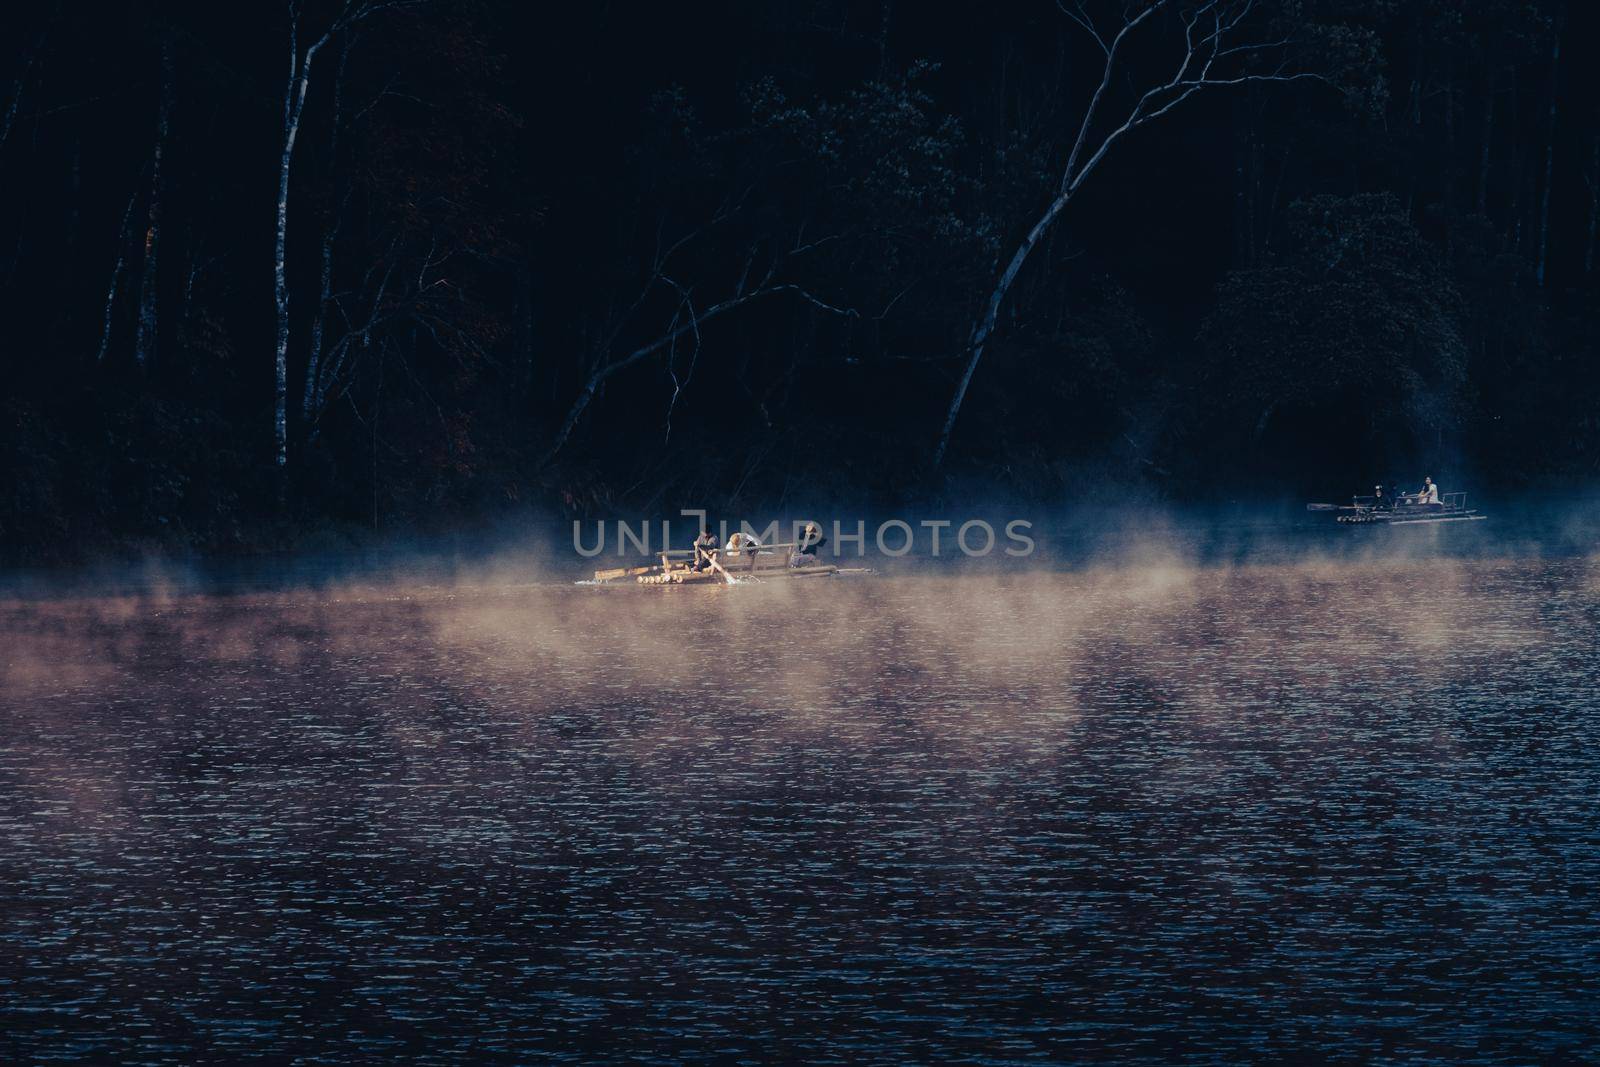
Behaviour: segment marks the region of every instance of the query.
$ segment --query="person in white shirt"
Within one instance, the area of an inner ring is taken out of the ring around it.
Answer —
[[[738,554],[741,549],[752,550],[760,547],[760,542],[756,537],[748,533],[734,532],[727,541],[726,550],[732,554]]]
[[[1438,488],[1436,484],[1432,482],[1431,477],[1425,477],[1423,486],[1418,495],[1418,504],[1437,506],[1441,505]]]

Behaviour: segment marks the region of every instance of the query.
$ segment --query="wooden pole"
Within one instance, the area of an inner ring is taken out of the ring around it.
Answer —
[[[715,551],[706,554],[706,558],[710,564],[713,571],[722,575],[728,585],[733,585],[737,584],[737,580],[726,570],[718,560]]]

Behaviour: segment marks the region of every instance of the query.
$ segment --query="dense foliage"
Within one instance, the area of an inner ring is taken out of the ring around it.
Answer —
[[[156,547],[226,551],[458,528],[532,513],[669,512],[694,504],[758,514],[801,501],[893,502],[953,494],[1056,501],[1104,484],[1181,497],[1334,491],[1392,476],[1502,489],[1590,478],[1600,462],[1595,247],[1600,205],[1600,148],[1591,9],[1559,0],[1298,0],[1164,3],[1129,36],[1087,140],[1096,146],[1221,11],[1241,13],[1240,85],[1208,87],[1112,144],[1006,289],[940,466],[935,443],[997,278],[1057,191],[1116,28],[1148,3],[1005,0],[961,21],[886,0],[548,6],[496,0],[324,0],[299,4],[17,7],[0,16],[0,298],[8,324],[0,362],[0,545],[9,561]],[[284,387],[275,392],[275,221],[283,226]],[[282,401],[285,463],[277,464],[274,405]]]

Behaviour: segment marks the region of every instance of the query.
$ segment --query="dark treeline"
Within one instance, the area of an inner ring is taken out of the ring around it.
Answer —
[[[887,505],[914,498],[1076,500],[1103,491],[1176,497],[1349,490],[1375,477],[1434,475],[1449,488],[1511,489],[1588,480],[1600,462],[1600,369],[1595,360],[1600,131],[1592,6],[1556,0],[1003,0],[957,17],[893,0],[534,5],[506,0],[334,0],[238,5],[151,1],[118,5],[12,5],[0,38],[1,544],[12,561],[150,546],[211,551],[335,543],[367,533],[433,532],[530,513],[671,512],[688,503],[758,514],[802,497]]]

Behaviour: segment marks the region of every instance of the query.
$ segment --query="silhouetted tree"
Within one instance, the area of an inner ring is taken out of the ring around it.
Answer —
[[[998,323],[1001,306],[1029,255],[1113,147],[1134,131],[1162,117],[1200,91],[1213,87],[1324,78],[1318,71],[1293,69],[1288,49],[1297,35],[1283,26],[1250,22],[1255,0],[1213,0],[1191,4],[1170,4],[1165,0],[1146,0],[1138,4],[1121,7],[1121,16],[1097,19],[1083,3],[1062,4],[1062,11],[1089,34],[1103,55],[1102,74],[1083,110],[1053,197],[1028,228],[992,288],[967,342],[967,358],[950,403],[933,453],[933,466],[940,465],[975,370]],[[1130,41],[1142,27],[1166,12],[1183,35],[1168,75],[1145,75],[1128,101],[1113,104],[1107,94],[1122,73]],[[1115,110],[1104,116],[1102,107]]]
[[[1462,306],[1441,256],[1424,241],[1392,194],[1366,194],[1348,198],[1321,196],[1291,205],[1286,249],[1259,267],[1230,273],[1200,334],[1210,357],[1212,394],[1222,401],[1219,410],[1248,421],[1250,443],[1260,442],[1276,416],[1291,410],[1334,412],[1352,439],[1376,437],[1399,427],[1414,439],[1440,435],[1461,417],[1467,358],[1461,327]]]

